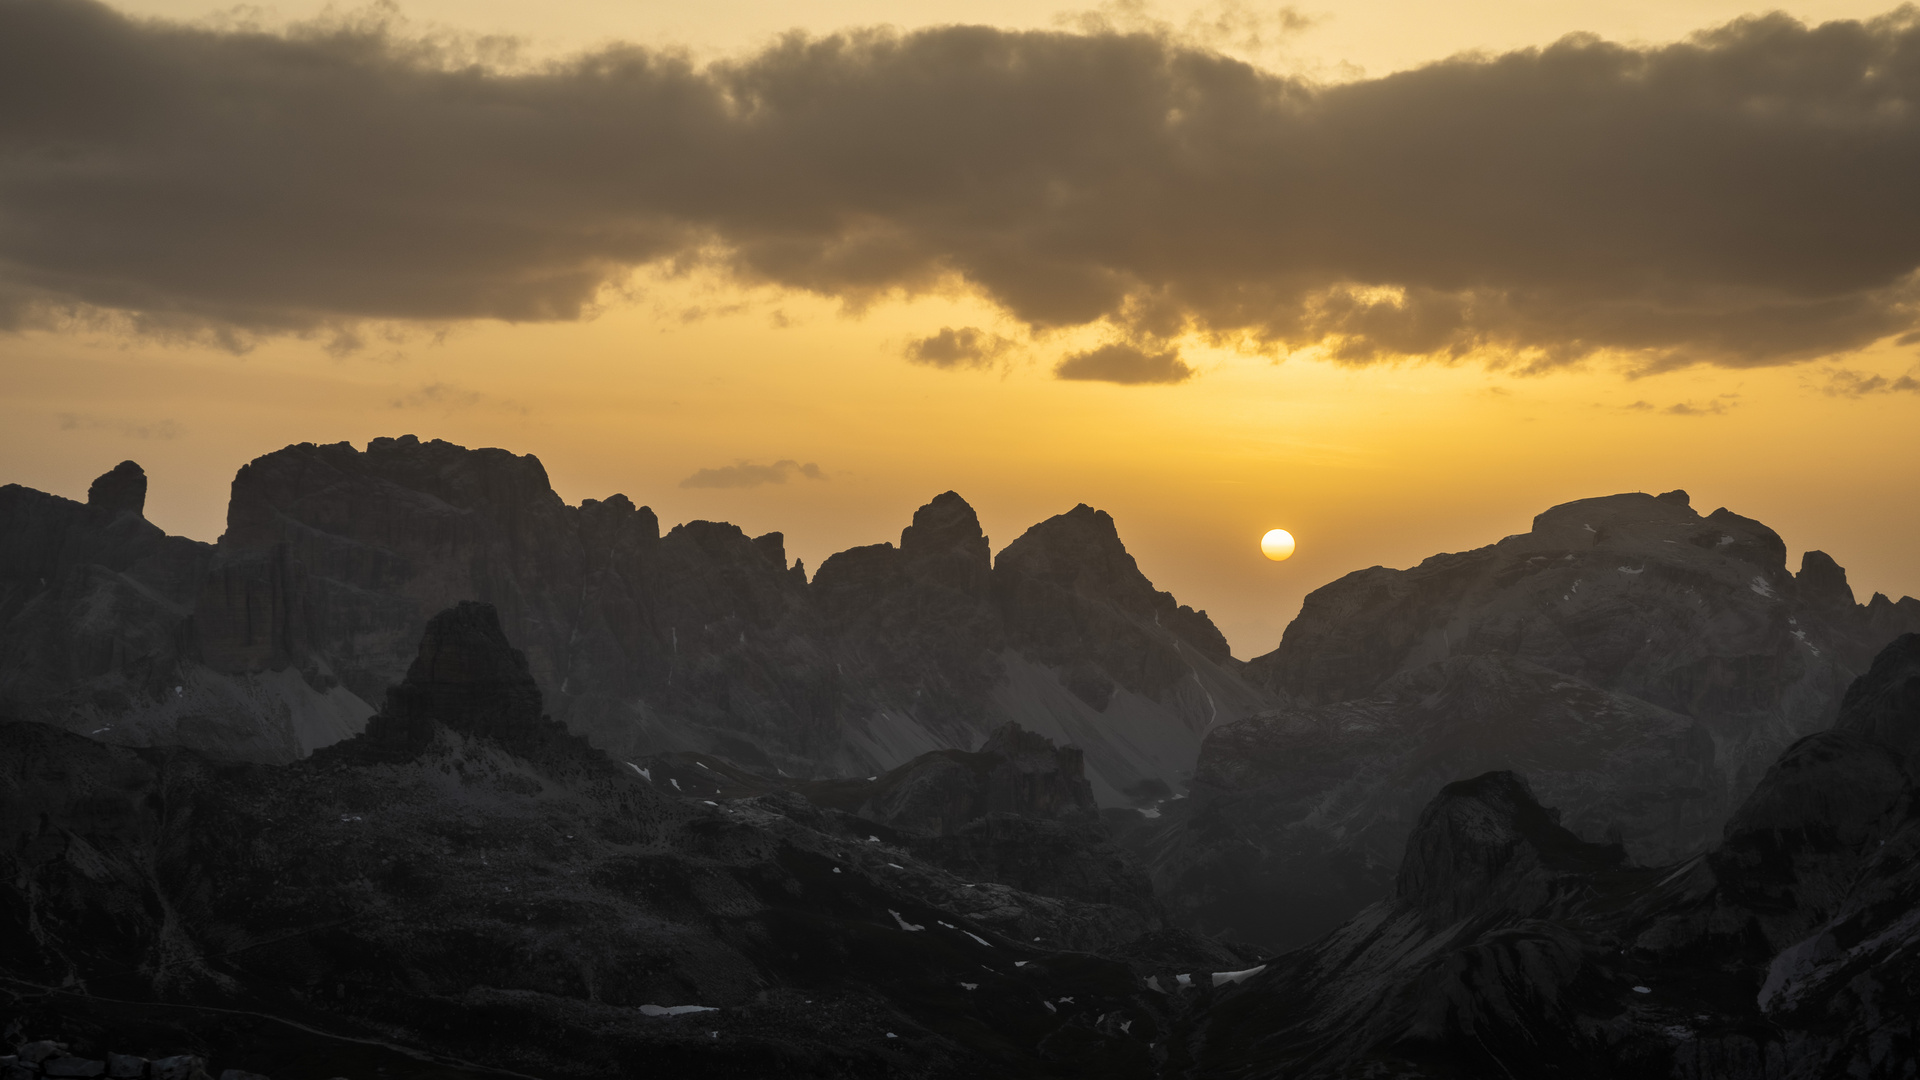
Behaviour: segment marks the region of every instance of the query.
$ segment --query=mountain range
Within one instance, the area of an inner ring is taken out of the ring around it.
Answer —
[[[836,553],[809,577],[776,535],[693,521],[668,530],[623,496],[565,505],[534,458],[406,438],[278,450],[241,469],[218,543],[170,537],[143,519],[145,474],[130,461],[100,477],[83,504],[12,485],[0,491],[0,919],[0,979],[24,1039],[36,1024],[76,1045],[212,1054],[283,1077],[330,1077],[366,1061],[419,1074],[601,1075],[664,1066],[716,1075],[1351,1076],[1899,1076],[1914,1061],[1916,740],[1920,738],[1920,600],[1856,599],[1834,560],[1809,550],[1795,573],[1775,532],[1724,509],[1699,515],[1684,492],[1606,496],[1550,508],[1523,534],[1404,570],[1361,569],[1312,593],[1275,651],[1242,663],[1207,619],[1143,577],[1108,514],[1079,505],[993,553],[971,507],[952,491],[932,498],[893,543]]]

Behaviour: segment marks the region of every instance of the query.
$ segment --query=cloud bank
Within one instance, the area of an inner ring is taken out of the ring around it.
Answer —
[[[152,329],[229,335],[322,331],[366,320],[576,320],[637,266],[708,266],[759,283],[862,303],[897,293],[968,289],[1036,332],[1098,324],[1152,356],[1179,334],[1274,353],[1316,345],[1343,362],[1477,354],[1537,368],[1612,353],[1640,366],[1774,364],[1833,354],[1920,327],[1920,12],[1808,27],[1782,15],[1742,20],[1676,45],[1640,49],[1575,36],[1541,49],[1452,60],[1381,78],[1324,87],[1276,76],[1161,33],[1012,32],[977,26],[787,38],[758,53],[702,67],[679,53],[614,47],[531,70],[489,68],[373,20],[258,33],[132,20],[88,0],[8,0],[0,15],[0,326],[22,327],[106,309]]]
[[[742,462],[717,468],[703,468],[678,483],[681,488],[747,488],[770,484],[785,484],[793,476],[798,475],[811,480],[826,480],[826,475],[816,463],[803,464],[790,459],[784,459],[769,465],[759,465]]]

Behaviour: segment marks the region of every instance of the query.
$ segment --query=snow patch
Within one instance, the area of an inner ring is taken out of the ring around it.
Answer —
[[[1218,972],[1212,974],[1212,985],[1216,987],[1224,985],[1241,983],[1265,970],[1265,964],[1251,968],[1238,971]]]
[[[717,1011],[718,1008],[695,1005],[684,1005],[664,1007],[652,1004],[644,1004],[639,1007],[639,1011],[644,1015],[652,1017],[666,1017]]]
[[[626,762],[629,768],[633,770],[637,775],[651,783],[652,779],[649,769],[644,769],[631,762]]]
[[[991,944],[984,939],[968,931],[962,931],[962,933],[984,946],[991,948]]]
[[[1752,579],[1749,588],[1755,593],[1763,597],[1772,598],[1776,595],[1763,576],[1757,576]]]
[[[895,920],[901,929],[908,932],[919,932],[925,929],[924,925],[914,924],[907,921],[896,911],[892,909],[888,909],[889,913]]]
[[[1638,575],[1644,573],[1644,567],[1638,569],[1630,568],[1626,566],[1621,566],[1617,568],[1620,573],[1631,575]]]

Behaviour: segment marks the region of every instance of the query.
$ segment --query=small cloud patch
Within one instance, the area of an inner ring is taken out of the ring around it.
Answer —
[[[785,484],[795,475],[811,480],[824,480],[828,478],[819,465],[811,462],[803,464],[791,459],[783,459],[768,465],[741,462],[716,468],[703,468],[678,483],[681,488],[748,488],[771,484]]]
[[[910,341],[905,351],[906,358],[911,362],[948,370],[989,367],[1015,344],[1012,340],[972,327],[943,327],[938,333]]]
[[[1920,393],[1920,380],[1909,374],[1890,379],[1883,375],[1866,373],[1845,369],[1830,369],[1827,373],[1827,382],[1819,388],[1827,396],[1857,398],[1892,393]]]
[[[1193,368],[1181,360],[1177,350],[1171,349],[1161,352],[1149,352],[1131,344],[1116,343],[1066,357],[1054,369],[1055,378],[1077,381],[1101,381],[1125,385],[1176,384],[1188,380],[1196,374]]]

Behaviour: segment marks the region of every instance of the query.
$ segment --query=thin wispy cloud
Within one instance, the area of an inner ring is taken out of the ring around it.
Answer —
[[[791,459],[783,459],[766,465],[742,462],[715,468],[702,468],[678,483],[681,488],[748,488],[771,484],[782,485],[797,475],[808,480],[823,481],[828,477],[816,463],[801,463]]]
[[[66,431],[106,431],[126,437],[147,440],[173,440],[185,434],[185,428],[171,418],[149,421],[71,413],[61,413],[57,418],[60,429]]]
[[[640,267],[710,270],[740,285],[818,294],[852,305],[923,292],[969,292],[1032,332],[1094,326],[1155,356],[1182,336],[1277,355],[1309,347],[1340,363],[1480,357],[1535,371],[1603,356],[1649,371],[1690,364],[1765,365],[1827,357],[1920,329],[1920,108],[1920,9],[1810,28],[1781,14],[1744,19],[1673,45],[1631,47],[1579,36],[1503,55],[1465,55],[1389,76],[1322,85],[1253,68],[1208,46],[1287,33],[1291,18],[1172,30],[1114,20],[1065,33],[966,26],[786,37],[757,52],[703,65],[680,52],[617,45],[543,65],[505,64],[422,41],[377,13],[278,33],[131,19],[91,0],[10,0],[0,13],[0,160],[0,328],[51,325],[81,309],[119,312],[140,328],[241,342],[276,333],[320,334],[351,350],[355,321],[566,320],[588,317]]]
[[[1829,369],[1825,383],[1818,388],[1827,396],[1855,398],[1894,393],[1920,393],[1920,380],[1910,373],[1891,378],[1878,374],[1865,373],[1847,369]]]
[[[428,409],[450,414],[480,408],[487,408],[523,414],[530,412],[526,406],[510,400],[499,398],[442,381],[435,381],[391,398],[389,404],[393,409]]]

